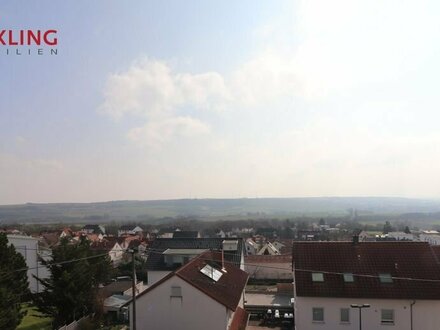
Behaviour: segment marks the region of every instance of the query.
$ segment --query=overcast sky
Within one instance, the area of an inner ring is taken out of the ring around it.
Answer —
[[[31,202],[80,202],[133,199],[335,196],[377,196],[440,197],[440,1],[340,0],[268,1],[21,1],[1,1],[0,20],[2,29],[58,29],[58,56],[6,56],[2,47],[0,57],[0,204]]]

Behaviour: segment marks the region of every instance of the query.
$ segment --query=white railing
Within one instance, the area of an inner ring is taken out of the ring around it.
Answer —
[[[85,321],[86,320],[91,316],[89,315],[87,316],[85,316],[78,320],[76,320],[67,325],[65,325],[59,328],[58,330],[79,330],[81,322]]]

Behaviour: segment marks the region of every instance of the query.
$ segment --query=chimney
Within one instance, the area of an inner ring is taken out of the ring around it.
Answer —
[[[359,244],[359,235],[353,235],[352,244],[355,245]]]
[[[222,269],[221,269],[223,273],[227,273],[224,262],[224,250],[222,247]]]

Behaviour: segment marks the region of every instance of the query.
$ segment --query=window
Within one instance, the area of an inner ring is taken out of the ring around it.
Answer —
[[[350,321],[350,310],[347,308],[341,308],[340,311],[340,322],[343,323],[349,323]]]
[[[313,322],[324,322],[324,308],[318,307],[314,307],[312,310],[313,318]]]
[[[387,273],[381,273],[380,275],[379,273],[379,278],[381,283],[393,283],[393,280],[391,274]]]
[[[171,297],[182,297],[181,287],[179,286],[172,286],[171,289]]]
[[[384,324],[394,324],[394,310],[390,309],[382,309],[381,312],[381,323]]]
[[[312,273],[312,281],[315,282],[324,282],[324,274],[322,273]]]
[[[355,282],[354,281],[354,277],[352,273],[345,273],[343,274],[344,282],[349,283]]]

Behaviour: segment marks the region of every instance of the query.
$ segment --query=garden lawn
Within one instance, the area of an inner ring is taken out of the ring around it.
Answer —
[[[27,310],[27,314],[26,315],[23,319],[21,323],[17,328],[17,330],[50,330],[51,328],[51,318],[43,317],[45,318],[38,317],[38,315],[41,315],[36,309],[35,307],[27,305],[23,305],[23,310]]]

